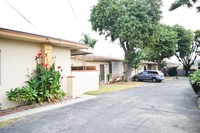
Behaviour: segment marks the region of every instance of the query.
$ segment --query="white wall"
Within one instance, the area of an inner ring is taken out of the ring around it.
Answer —
[[[0,86],[0,103],[2,103],[2,108],[9,108],[15,106],[16,104],[7,100],[6,91],[8,91],[12,88],[20,87],[24,85],[25,85],[25,81],[28,79],[26,75],[29,73],[32,73],[32,71],[35,67],[35,57],[40,50],[40,46],[41,45],[32,43],[19,41],[10,40],[0,39],[1,60],[1,81],[2,79]]]
[[[91,91],[98,90],[99,88],[99,79],[98,81],[99,72],[97,71],[93,71],[87,70],[89,71],[72,71],[72,76],[69,76],[68,79],[68,91],[70,96],[75,97],[76,97],[86,92]]]
[[[61,70],[62,68],[63,70],[61,74],[63,77],[62,81],[62,85],[61,87],[67,94],[67,76],[71,75],[71,52],[70,52],[71,50],[67,48],[59,47],[53,47],[53,55],[54,59],[56,56],[55,62],[55,66],[57,69],[57,66],[61,66]]]
[[[123,66],[123,62],[121,61],[112,61],[112,76],[116,77],[117,76],[123,76],[124,69]]]

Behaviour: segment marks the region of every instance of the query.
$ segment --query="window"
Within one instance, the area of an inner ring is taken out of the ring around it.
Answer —
[[[150,64],[148,64],[147,67],[148,70],[152,70],[152,65]]]
[[[154,71],[148,71],[148,74],[158,74],[158,72]]]
[[[152,71],[148,71],[148,74],[152,74],[153,72]]]
[[[144,71],[140,73],[138,74],[140,75],[146,75],[147,73],[148,72]]]
[[[153,74],[158,74],[158,72],[153,72]]]

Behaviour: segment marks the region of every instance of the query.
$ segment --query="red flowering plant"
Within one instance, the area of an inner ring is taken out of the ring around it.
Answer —
[[[55,59],[54,62],[52,65],[42,63],[42,54],[40,53],[39,52],[35,58],[36,62],[36,68],[29,76],[28,74],[29,80],[25,82],[29,85],[23,87],[19,87],[15,89],[11,89],[11,91],[8,91],[7,94],[8,100],[18,102],[21,104],[19,105],[26,104],[41,103],[46,101],[51,102],[56,102],[56,101],[61,99],[65,94],[63,90],[61,88],[61,82],[63,78],[61,75],[62,70],[60,65],[57,67],[57,71],[55,68]],[[44,58],[48,58],[46,54]]]
[[[55,59],[54,62],[52,65],[42,63],[41,60],[42,58],[41,53],[38,53],[36,57],[36,65],[35,74],[29,75],[29,79],[27,82],[29,87],[36,91],[37,93],[36,101],[40,103],[44,102],[45,101],[51,102],[52,101],[56,101],[62,98],[65,94],[63,90],[61,88],[61,80],[62,82],[61,73],[61,66],[57,66],[58,70],[55,69]],[[44,57],[47,58],[47,56]]]

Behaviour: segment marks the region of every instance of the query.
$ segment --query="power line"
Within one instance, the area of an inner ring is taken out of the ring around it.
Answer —
[[[36,29],[37,29],[25,16],[21,13],[10,3],[6,0],[3,0],[14,10],[24,19],[33,27]]]
[[[71,0],[68,0],[68,2],[72,10],[76,20],[81,31],[82,34],[82,29],[77,17],[75,12],[70,1]]]

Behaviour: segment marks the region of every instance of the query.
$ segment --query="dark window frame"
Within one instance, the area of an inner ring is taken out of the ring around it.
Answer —
[[[108,67],[109,65],[109,73],[112,74],[112,63],[109,63]]]

